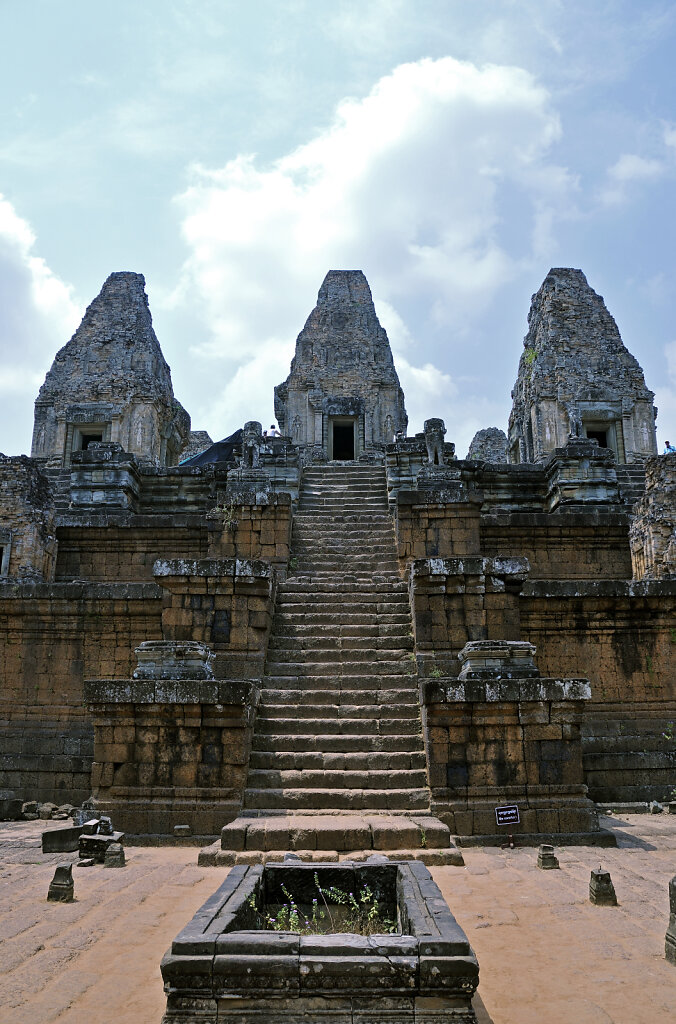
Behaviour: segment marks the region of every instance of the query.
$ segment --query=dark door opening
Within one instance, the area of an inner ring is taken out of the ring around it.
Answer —
[[[354,460],[354,423],[343,424],[333,423],[333,460]]]
[[[600,447],[606,448],[608,447],[607,436],[607,431],[587,430],[586,432],[588,439],[593,439],[597,441]]]
[[[82,451],[87,450],[90,445],[94,443],[98,443],[102,442],[103,438],[103,434],[89,434],[83,435],[82,442]]]

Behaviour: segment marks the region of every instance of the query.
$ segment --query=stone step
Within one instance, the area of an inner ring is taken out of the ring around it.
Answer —
[[[362,611],[346,611],[342,605],[340,612],[326,610],[314,610],[301,617],[298,613],[299,604],[293,603],[277,611],[273,623],[273,631],[282,630],[290,635],[303,635],[302,631],[306,630],[310,635],[316,635],[317,629],[327,627],[327,633],[340,629],[342,635],[372,635],[361,630],[373,630],[398,629],[404,626],[411,627],[411,619],[407,604],[401,611],[377,614],[370,604]]]
[[[261,737],[269,735],[279,736],[284,735],[300,735],[308,733],[328,735],[336,735],[368,737],[421,735],[421,725],[419,715],[407,717],[346,718],[338,717],[323,717],[309,718],[256,716],[256,734]]]
[[[304,496],[308,495],[321,498],[335,495],[368,494],[381,497],[387,493],[385,479],[352,478],[346,477],[339,480],[325,481],[327,480],[303,478],[300,495]]]
[[[326,511],[347,512],[377,512],[382,514],[387,512],[388,506],[385,498],[365,495],[354,495],[348,496],[335,496],[313,497],[301,496],[298,507],[300,512],[311,512],[322,513]]]
[[[426,756],[424,752],[368,752],[358,751],[349,753],[333,752],[284,752],[280,751],[274,752],[253,750],[250,755],[249,768],[259,770],[271,769],[296,771],[317,770],[363,771],[374,770],[402,770],[427,769]]]
[[[408,604],[408,590],[406,582],[398,579],[393,572],[388,579],[384,574],[379,574],[370,581],[363,578],[352,581],[348,579],[335,582],[323,581],[320,587],[304,580],[287,579],[278,589],[278,600],[292,600],[298,596],[304,597],[309,594],[314,596],[324,595],[328,596],[349,593],[359,599],[359,603],[382,603],[384,597],[393,602],[397,601]]]
[[[407,660],[413,663],[407,651],[403,649],[398,652],[380,651],[372,648],[361,650],[357,649],[337,650],[305,650],[297,646],[290,648],[276,648],[268,652],[266,676],[274,677],[277,670],[282,670],[283,675],[295,674],[296,666],[300,667],[299,675],[306,674],[307,669],[312,674],[328,674],[335,668],[338,674],[342,674],[343,669],[347,667],[353,671],[357,667],[367,666],[374,674],[391,673],[398,671],[405,676]],[[312,665],[321,666],[315,672]]]
[[[411,662],[411,667],[407,670],[405,662],[390,660],[373,662],[368,659],[361,661],[327,661],[313,660],[304,661],[300,659],[284,661],[275,656],[266,662],[265,675],[271,678],[284,678],[333,677],[340,678],[357,674],[376,677],[396,677],[403,683],[406,678],[417,676],[417,666]]]
[[[313,752],[327,753],[380,752],[413,753],[423,752],[423,741],[419,732],[408,735],[371,735],[366,742],[365,736],[358,734],[334,733],[329,734],[309,733],[293,735],[289,733],[260,735],[256,730],[252,740],[252,751],[260,751],[269,753],[284,752],[308,753]]]
[[[414,720],[420,724],[420,710],[418,705],[411,703],[397,703],[385,707],[381,704],[351,704],[343,703],[325,704],[321,703],[313,704],[283,702],[269,703],[260,704],[257,710],[257,723],[271,731],[276,731],[275,723],[292,721],[297,722],[302,719],[317,721],[330,720],[337,723],[343,720],[352,721],[358,719],[379,721],[384,713],[397,718]]]
[[[330,622],[347,625],[368,622],[375,623],[383,618],[390,623],[403,619],[410,624],[410,614],[408,602],[405,596],[396,600],[390,595],[379,595],[376,600],[370,602],[359,600],[350,601],[348,595],[339,594],[327,595],[318,595],[314,602],[304,592],[295,599],[283,600],[277,612],[281,616],[280,621],[309,622],[318,623],[328,617]],[[313,620],[309,616],[317,616]]]
[[[281,770],[276,766],[270,769],[253,769],[249,771],[246,788],[250,790],[277,789],[315,789],[358,790],[423,789],[427,786],[427,778],[425,769],[405,770],[358,770],[354,771],[342,770]]]
[[[425,788],[412,789],[330,789],[324,788],[250,789],[246,788],[244,796],[243,808],[266,810],[292,810],[301,808],[322,810],[329,808],[352,810],[429,810],[430,802],[429,790]]]
[[[313,850],[320,859],[323,851],[331,850],[349,853],[364,850],[364,857],[375,850],[388,853],[396,850],[417,851],[421,860],[425,852],[455,854],[455,859],[444,862],[462,864],[462,854],[454,847],[448,826],[432,815],[423,813],[406,815],[383,812],[370,815],[355,815],[329,811],[291,814],[277,813],[269,816],[253,813],[242,815],[224,827],[215,848],[206,848],[210,854],[231,853],[235,851],[260,852],[294,850],[307,857]],[[218,863],[203,859],[199,863]]]
[[[397,573],[397,563],[393,561],[383,564],[375,565],[369,569],[362,563],[358,565],[352,564],[346,559],[332,566],[321,561],[311,561],[304,559],[299,559],[289,566],[287,581],[295,583],[308,582],[314,582],[316,588],[321,592],[327,592],[326,585],[332,585],[338,579],[343,584],[344,592],[350,592],[355,584],[368,582],[370,578],[375,578],[385,571]],[[375,586],[376,591],[381,589]]]
[[[402,620],[398,623],[382,623],[377,619],[368,623],[343,623],[340,616],[332,615],[322,626],[321,633],[318,633],[317,626],[303,622],[290,623],[285,620],[276,623],[273,627],[271,642],[277,638],[294,639],[298,642],[320,636],[328,641],[334,639],[338,640],[378,638],[383,639],[390,637],[397,638],[410,635],[411,619],[404,616],[394,617]]]
[[[319,531],[319,536],[326,536],[335,535],[339,528],[342,535],[349,538],[353,535],[362,535],[370,530],[376,535],[393,532],[394,526],[392,516],[385,512],[371,512],[367,514],[350,513],[342,518],[337,517],[336,523],[332,524],[326,513],[322,514],[299,510],[294,513],[293,524],[293,529],[305,531],[309,534],[312,531]]]
[[[336,692],[346,692],[351,689],[358,690],[370,689],[375,692],[395,689],[408,688],[417,693],[418,682],[417,675],[397,673],[377,675],[361,673],[350,674],[346,673],[339,674],[335,673],[299,675],[297,674],[268,676],[268,683],[272,688],[280,690],[293,689],[321,689]]]
[[[413,647],[413,637],[400,631],[399,635],[382,637],[369,636],[365,637],[348,637],[344,636],[332,637],[325,634],[313,638],[307,635],[301,639],[295,636],[273,634],[269,642],[268,652],[290,650],[296,651],[301,650],[305,651],[340,652],[365,650],[383,652],[391,652],[410,651]]]
[[[334,705],[355,707],[365,705],[378,705],[382,708],[395,705],[412,705],[419,708],[419,700],[417,687],[381,689],[353,689],[343,690],[296,688],[277,689],[272,686],[264,686],[259,707],[271,707],[277,705],[287,705],[300,704],[304,706],[317,708],[319,718],[319,709]]]

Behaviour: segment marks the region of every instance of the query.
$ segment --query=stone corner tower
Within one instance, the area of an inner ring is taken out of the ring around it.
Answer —
[[[57,354],[36,399],[31,456],[43,462],[56,460],[67,468],[74,452],[85,449],[93,441],[117,442],[144,462],[154,465],[170,465],[176,463],[190,433],[190,417],[173,395],[170,369],[163,356],[153,327],[143,275],[130,272],[116,272],[108,277],[99,294],[88,307],[80,325],[71,339]]]
[[[275,388],[275,413],[282,433],[290,436],[294,444],[320,446],[328,459],[356,459],[364,449],[392,441],[396,433],[406,429],[407,421],[403,394],[395,368],[388,338],[377,317],[368,283],[362,271],[328,271],[319,291],[317,304],[297,338],[295,354],[287,380]]]
[[[601,297],[591,288],[581,270],[570,268],[552,268],[532,300],[516,384],[512,392],[513,404],[509,425],[509,458],[512,463],[542,461],[556,448],[564,445],[570,435],[595,438],[600,446],[613,450],[618,464],[641,462],[657,452],[655,422],[654,393],[647,388],[641,367],[624,345],[615,321]]]

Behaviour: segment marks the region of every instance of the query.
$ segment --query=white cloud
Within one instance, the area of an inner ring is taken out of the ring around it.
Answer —
[[[36,238],[28,222],[19,216],[11,203],[0,194],[0,398],[5,426],[0,442],[0,450],[8,454],[29,450],[32,426],[32,402],[56,351],[68,340],[80,319],[80,312],[73,299],[71,289],[53,273],[44,260],[34,252]]]
[[[665,173],[665,165],[661,160],[643,157],[637,154],[623,154],[607,171],[607,183],[601,194],[602,201],[607,205],[614,205],[619,204],[627,200],[629,196],[628,186],[634,183],[655,181]]]
[[[562,132],[547,93],[528,73],[516,67],[478,66],[447,57],[401,65],[379,81],[365,98],[343,100],[329,128],[265,167],[252,155],[241,154],[219,169],[193,166],[189,188],[177,199],[189,254],[173,303],[199,305],[209,337],[191,348],[198,366],[221,362],[220,376],[231,373],[219,395],[206,404],[203,390],[192,387],[191,411],[215,433],[237,423],[231,416],[242,407],[242,382],[253,373],[259,393],[279,382],[288,372],[287,352],[313,304],[324,273],[331,268],[364,269],[397,352],[401,376],[406,378],[407,405],[433,415],[452,416],[453,385],[447,370],[441,371],[431,338],[444,350],[472,324],[551,236],[555,219],[567,215],[575,182],[564,169],[548,165],[547,154]],[[412,343],[408,323],[423,325]]]

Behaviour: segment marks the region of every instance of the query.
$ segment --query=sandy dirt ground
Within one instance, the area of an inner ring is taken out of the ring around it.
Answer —
[[[477,1010],[480,1024],[672,1024],[676,1019],[676,968],[664,960],[664,936],[668,919],[668,881],[676,872],[676,816],[635,815],[612,821],[621,845],[618,850],[559,849],[560,871],[540,871],[534,849],[466,849],[466,868],[432,868],[455,916],[467,933],[480,961],[481,977]],[[226,868],[197,868],[194,847],[128,848],[126,869],[75,868],[75,903],[47,903],[46,894],[56,863],[77,859],[75,854],[42,855],[39,835],[44,827],[58,827],[57,823],[0,823],[0,1024],[160,1024],[165,1002],[158,965],[172,938],[225,877]],[[589,873],[601,863],[611,871],[620,905],[616,908],[593,907],[588,901]]]

